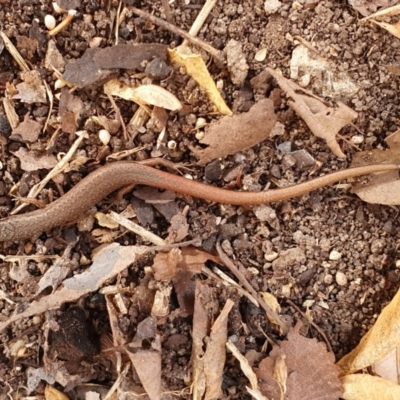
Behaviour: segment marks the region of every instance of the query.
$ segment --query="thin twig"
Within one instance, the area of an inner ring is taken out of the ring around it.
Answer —
[[[324,332],[311,320],[310,320],[304,312],[294,303],[289,299],[285,298],[285,301],[291,306],[296,309],[297,313],[298,312],[312,325],[322,337],[326,343],[329,353],[333,351],[330,343]]]
[[[276,323],[280,328],[282,334],[286,334],[290,328],[287,325],[271,307],[266,304],[265,302],[257,292],[251,285],[244,276],[235,265],[223,251],[219,243],[217,243],[216,248],[219,255],[222,261],[225,265],[236,277],[239,281],[241,285],[245,287],[250,293],[259,303],[266,313],[268,317]]]
[[[223,59],[222,53],[207,43],[202,40],[192,36],[185,31],[171,24],[166,21],[156,17],[146,12],[135,7],[131,7],[131,10],[137,15],[152,22],[157,25],[172,32],[172,33],[177,34],[185,39],[189,40],[192,43],[202,48],[209,53],[214,57],[220,61],[224,60]]]

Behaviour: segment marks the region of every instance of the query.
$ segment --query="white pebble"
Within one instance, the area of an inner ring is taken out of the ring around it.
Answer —
[[[323,277],[325,278],[323,279],[325,284],[329,285],[332,284],[333,280],[333,276],[331,274],[327,274]]]
[[[54,11],[58,13],[62,13],[66,12],[66,10],[62,8],[55,2],[52,3]]]
[[[270,252],[272,253],[264,254],[264,259],[267,261],[271,262],[277,258],[278,257],[278,253],[276,252]]]
[[[347,284],[348,280],[346,276],[343,272],[339,271],[338,271],[335,276],[336,282],[339,286],[345,286]]]
[[[341,253],[337,252],[339,251],[334,250],[330,252],[329,256],[329,260],[335,261],[340,259],[341,257]]]
[[[355,135],[351,137],[351,142],[357,145],[358,144],[360,144],[364,142],[364,136],[362,135]]]
[[[65,81],[58,79],[57,79],[54,85],[55,90],[57,90],[65,86],[66,86],[66,85]]]
[[[100,141],[105,145],[106,145],[110,142],[111,136],[109,132],[105,129],[101,129],[98,134],[99,136]]]
[[[54,17],[54,16],[47,14],[44,19],[44,23],[47,28],[47,29],[52,30],[56,25],[56,21]]]
[[[265,48],[261,48],[263,49],[258,50],[254,57],[255,61],[261,62],[265,60],[267,53],[267,49]]]

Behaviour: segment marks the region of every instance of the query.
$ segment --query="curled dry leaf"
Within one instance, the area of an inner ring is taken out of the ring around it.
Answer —
[[[357,11],[362,15],[365,17],[372,13],[376,12],[379,7],[386,7],[390,4],[390,0],[349,0],[349,4]]]
[[[150,349],[139,348],[131,351],[128,345],[126,347],[128,355],[150,400],[157,400],[161,399],[161,353],[160,348],[161,346],[159,334],[152,343]]]
[[[201,143],[209,146],[205,149],[199,150],[194,150],[195,155],[199,158],[198,164],[203,165],[214,159],[236,153],[249,148],[257,144],[270,137],[272,129],[277,121],[277,117],[274,111],[274,106],[272,100],[267,99],[263,99],[251,107],[248,112],[232,116],[225,116],[215,123],[210,125]]]
[[[136,70],[141,68],[143,61],[152,59],[156,57],[166,61],[166,45],[143,43],[145,44],[123,44],[105,48],[93,48],[87,49],[81,58],[67,64],[64,73],[63,78],[70,83],[79,87],[86,87],[100,82],[104,83],[104,80],[116,76],[119,68]]]
[[[338,102],[336,108],[328,106],[322,99],[320,99],[311,92],[302,88],[293,82],[285,78],[277,72],[270,68],[266,69],[276,80],[282,90],[284,90],[288,98],[288,103],[305,122],[314,135],[325,140],[328,146],[335,155],[340,158],[344,158],[345,156],[336,140],[336,136],[342,127],[348,124],[357,117],[357,113],[342,103]]]
[[[389,304],[382,311],[374,325],[361,340],[358,346],[352,351],[341,359],[338,363],[338,365],[346,375],[365,368],[382,359],[391,351],[400,345],[400,337],[398,333],[400,330],[400,289]]]
[[[400,399],[400,386],[392,382],[376,376],[372,376],[368,374],[354,374],[350,375],[347,375],[341,379],[344,387],[344,392],[341,397],[345,400],[361,400],[359,399],[367,400]]]
[[[27,172],[34,171],[41,169],[51,169],[55,167],[58,163],[56,157],[53,155],[42,155],[38,156],[36,152],[30,151],[22,147],[17,151],[12,153],[20,160],[22,170]]]
[[[400,205],[400,184],[398,171],[390,171],[374,174],[368,177],[368,180],[361,181],[354,185],[352,190],[364,201],[372,204],[395,205]],[[390,164],[388,163],[400,164],[400,129],[386,138],[386,141],[391,148],[386,150],[375,149],[356,153],[352,161],[351,167],[355,167],[372,164]]]
[[[210,330],[210,325],[218,310],[211,306],[214,297],[212,289],[205,283],[198,281],[196,283],[195,309],[193,320],[193,342],[191,362],[192,363],[194,380],[192,385],[195,398],[202,398],[208,400],[214,399],[222,397],[222,386],[223,372],[226,356],[225,345],[227,341],[227,337],[228,315],[234,304],[232,300],[228,299],[220,313]]]
[[[38,71],[28,71],[26,72],[22,72],[21,75],[24,82],[16,85],[17,92],[13,96],[14,99],[20,99],[22,102],[30,104],[35,103],[47,103],[46,95],[46,91],[45,87],[42,83],[42,80]]]
[[[112,95],[117,96],[126,100],[137,102],[139,104],[143,104],[152,105],[174,111],[181,109],[182,105],[176,97],[165,89],[159,86],[151,84],[139,86],[135,88],[121,82],[117,79],[114,79],[107,82],[104,86],[104,91]]]
[[[36,142],[38,138],[42,128],[41,124],[29,118],[29,113],[27,113],[24,118],[24,121],[18,125],[15,129],[14,128],[10,137],[11,140],[20,141],[24,143],[32,143]]]
[[[340,369],[334,363],[334,357],[333,353],[327,352],[325,344],[314,339],[309,339],[302,336],[299,332],[301,324],[297,324],[295,328],[288,333],[288,340],[283,341],[280,347],[275,345],[268,357],[261,361],[256,371],[259,381],[260,388],[262,392],[267,398],[296,400],[294,399],[313,400],[337,400],[343,391],[339,376]],[[284,392],[285,396],[281,396]]]

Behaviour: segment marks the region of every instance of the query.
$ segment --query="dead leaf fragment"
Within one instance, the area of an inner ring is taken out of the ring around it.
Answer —
[[[154,56],[166,61],[166,46],[158,44],[147,44],[119,45],[103,49],[99,48],[91,48],[87,49],[82,57],[74,62],[70,62],[66,66],[63,78],[70,83],[82,88],[94,84],[103,82],[113,76],[116,76],[119,68],[138,70],[142,70],[142,64],[144,60],[151,60]]]
[[[384,8],[390,5],[391,1],[389,0],[349,0],[349,4],[357,11],[362,15],[365,17],[372,13],[377,12],[378,8],[382,7]]]
[[[30,104],[35,103],[45,103],[47,102],[45,86],[42,84],[42,80],[38,71],[34,70],[33,71],[21,72],[21,77],[25,81],[16,85],[17,92],[14,94],[13,99],[19,99],[23,102]]]
[[[377,173],[369,176],[367,180],[363,180],[359,181],[353,186],[352,191],[358,195],[363,201],[374,204],[395,205],[400,205],[400,183],[398,171],[386,171],[388,172]],[[355,167],[372,164],[400,164],[400,129],[386,138],[386,141],[391,148],[384,150],[376,149],[355,153],[350,167]]]
[[[64,71],[65,63],[64,59],[57,47],[55,41],[51,39],[48,41],[48,45],[45,60],[45,67],[50,70],[54,69],[60,72],[61,73]]]
[[[208,145],[208,148],[200,150],[193,150],[195,154],[199,159],[198,164],[203,165],[215,159],[239,152],[249,148],[261,142],[269,137],[272,129],[277,121],[277,117],[274,111],[274,106],[272,101],[268,99],[263,99],[252,106],[249,112],[231,116],[226,116],[222,118],[217,122],[209,126],[204,137],[201,141],[202,144]]]
[[[309,339],[302,336],[299,332],[301,324],[297,324],[295,328],[288,333],[287,340],[283,341],[280,347],[275,345],[267,358],[262,361],[256,371],[260,384],[261,391],[267,398],[282,399],[282,392],[286,391],[284,399],[297,400],[295,399],[312,400],[337,400],[342,393],[343,389],[339,377],[340,371],[334,363],[334,354],[327,352],[325,344],[314,339]]]
[[[282,90],[284,90],[288,98],[288,103],[295,111],[306,123],[314,135],[325,140],[328,146],[335,155],[340,158],[344,158],[345,156],[336,140],[336,136],[342,127],[348,124],[357,117],[357,113],[339,101],[336,108],[328,106],[322,99],[320,99],[311,92],[302,88],[293,82],[285,78],[271,68],[267,68],[268,72],[275,78]]]
[[[27,172],[34,171],[41,169],[52,169],[59,163],[54,155],[47,155],[41,154],[43,155],[38,156],[36,152],[30,151],[22,147],[17,151],[12,153],[20,160],[21,165],[21,169]]]
[[[212,289],[205,283],[198,281],[196,282],[195,311],[193,317],[193,344],[191,361],[192,365],[194,378],[193,385],[194,397],[208,400],[221,398],[222,392],[221,388],[226,354],[225,345],[227,341],[227,326],[229,313],[234,304],[232,300],[228,299],[223,308],[220,314],[216,319],[210,331],[209,328],[212,318],[217,314],[218,310],[213,298]]]
[[[24,118],[24,121],[18,125],[15,129],[14,128],[10,137],[11,140],[19,141],[25,143],[32,143],[36,142],[42,129],[42,125],[39,123],[29,118],[29,113],[27,113]]]

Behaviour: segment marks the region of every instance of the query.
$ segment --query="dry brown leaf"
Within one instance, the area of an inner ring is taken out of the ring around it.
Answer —
[[[196,281],[195,311],[193,317],[193,344],[191,361],[192,365],[194,378],[193,387],[194,397],[201,398],[207,400],[221,398],[222,392],[221,388],[226,354],[225,345],[227,341],[227,331],[228,315],[234,304],[232,300],[228,299],[224,307],[209,332],[209,327],[211,322],[218,312],[216,303],[213,309],[213,296],[212,289],[204,282]]]
[[[374,174],[369,176],[367,181],[362,181],[354,185],[352,191],[358,195],[363,201],[374,204],[395,205],[400,204],[400,184],[398,171],[390,171]],[[351,167],[356,167],[371,164],[390,164],[388,163],[400,164],[400,129],[386,138],[386,141],[391,148],[386,150],[375,149],[356,153],[352,159]]]
[[[392,381],[394,383],[398,384],[400,383],[399,379],[400,375],[400,363],[399,365],[400,357],[400,346],[398,346],[390,352],[383,358],[375,362],[372,367],[373,374],[379,376],[384,379]]]
[[[344,158],[345,156],[336,140],[336,136],[342,127],[348,124],[357,117],[357,113],[339,101],[336,108],[330,107],[321,99],[320,99],[311,92],[302,88],[293,82],[285,78],[277,72],[270,68],[267,68],[268,72],[274,77],[281,88],[286,94],[288,98],[288,103],[305,122],[314,135],[325,140],[328,146],[335,155],[340,158]]]
[[[101,82],[116,75],[119,68],[136,70],[141,68],[143,61],[152,59],[156,57],[166,61],[166,46],[158,44],[152,44],[146,43],[144,44],[124,44],[106,48],[93,48],[87,49],[82,57],[74,62],[70,62],[66,66],[63,78],[72,84],[82,88],[94,84]]]
[[[344,392],[341,397],[345,400],[396,400],[400,398],[400,386],[390,381],[374,376],[367,374],[353,374],[351,375],[347,375],[342,378],[342,383],[344,388]]]
[[[153,262],[154,278],[159,281],[172,279],[175,275],[177,271],[177,267],[178,263],[182,260],[181,250],[178,248],[174,248],[167,252],[158,252],[155,256]]]
[[[28,172],[32,171],[36,171],[40,169],[52,169],[57,165],[58,161],[54,155],[47,155],[41,154],[43,155],[38,156],[37,152],[29,151],[25,148],[21,147],[18,151],[12,153],[20,160],[21,165],[21,169]]]
[[[372,13],[376,12],[378,8],[382,7],[386,7],[390,4],[390,0],[349,0],[349,4],[357,11],[362,15],[365,17]]]
[[[180,213],[173,216],[170,221],[171,225],[168,229],[168,236],[167,243],[178,243],[185,239],[189,232],[189,225],[185,216]]]
[[[259,385],[263,394],[269,398],[295,400],[299,399],[306,400],[337,400],[340,396],[342,392],[342,386],[339,379],[339,373],[340,371],[334,363],[334,354],[327,352],[325,344],[314,339],[308,339],[299,334],[301,324],[297,324],[295,328],[288,333],[288,340],[283,341],[280,347],[275,345],[269,356],[260,363],[256,373],[258,377],[261,381]],[[284,398],[281,393],[286,391]]]
[[[400,345],[400,289],[391,301],[383,310],[373,326],[361,340],[357,347],[352,351],[341,359],[337,364],[345,374],[349,374],[365,368],[382,359],[391,351]]]
[[[201,150],[193,150],[195,154],[199,159],[198,164],[203,165],[214,159],[227,156],[247,149],[257,144],[270,137],[271,131],[277,121],[277,117],[274,112],[274,106],[272,101],[268,99],[263,99],[252,106],[249,112],[231,116],[226,116],[222,118],[217,122],[209,126],[204,137],[201,141],[201,143],[209,146],[205,149]]]
[[[36,142],[42,129],[42,125],[39,123],[29,118],[29,113],[27,113],[24,118],[24,121],[18,125],[15,129],[14,128],[10,137],[11,140],[19,141],[25,143],[32,143]]]
[[[187,72],[205,91],[209,99],[215,106],[221,114],[228,115],[232,115],[232,112],[226,104],[216,86],[200,54],[194,54],[190,52],[184,53],[178,49],[168,49],[168,53],[171,60],[185,67]]]
[[[229,313],[235,303],[228,298],[220,314],[212,326],[209,338],[204,356],[204,363],[206,367],[204,371],[206,380],[206,392],[204,398],[206,400],[211,400],[222,397],[222,389],[223,373],[225,365],[226,354],[225,345],[227,341],[228,327],[228,319]]]
[[[196,284],[195,306],[193,318],[192,339],[192,351],[191,360],[193,379],[193,392],[197,394],[198,398],[203,398],[206,388],[206,381],[204,371],[206,367],[204,364],[204,338],[206,338],[209,332],[209,318],[213,318],[216,313],[216,309],[212,306],[215,304],[212,290],[206,282],[201,282],[197,279]]]
[[[63,281],[63,287],[53,294],[46,296],[34,301],[22,312],[16,312],[5,321],[0,321],[0,332],[12,323],[21,319],[42,313],[48,310],[56,308],[67,302],[72,302],[91,292],[96,290],[100,287],[107,281],[119,273],[152,248],[142,246],[129,246],[123,247],[116,243],[102,247],[94,257],[92,265],[82,273],[74,276]]]
[[[22,102],[30,104],[35,103],[47,103],[46,92],[45,85],[42,85],[42,80],[39,72],[35,70],[33,71],[21,72],[21,76],[24,82],[16,85],[17,92],[14,94],[13,99],[20,99]]]
[[[215,262],[221,264],[219,257],[215,256],[200,249],[198,249],[192,246],[188,246],[181,249],[173,249],[168,252],[160,252],[156,254],[153,264],[154,276],[156,280],[169,280],[175,277],[176,273],[180,271],[189,271],[195,274],[200,273],[206,261],[210,260]]]
[[[150,400],[157,400],[161,399],[161,345],[160,336],[158,334],[151,345],[151,349],[131,349],[130,346],[126,346],[127,352],[130,359],[148,396],[149,396]]]

